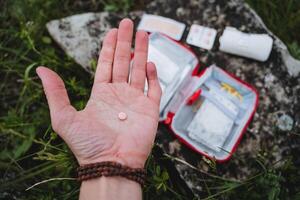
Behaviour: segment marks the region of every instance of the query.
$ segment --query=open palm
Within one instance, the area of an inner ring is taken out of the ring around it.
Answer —
[[[63,82],[57,74],[49,69],[44,67],[37,68],[37,72],[42,81],[50,109],[51,119],[53,128],[65,141],[75,155],[80,165],[96,162],[105,161],[115,161],[131,167],[143,167],[144,164],[150,152],[154,140],[158,122],[161,91],[159,84],[155,67],[153,63],[147,63],[148,33],[141,31],[136,32],[134,59],[131,73],[130,82],[128,82],[131,49],[133,30],[133,22],[127,18],[121,21],[118,29],[113,29],[109,31],[104,39],[98,62],[94,83],[91,96],[85,108],[80,111],[76,111],[71,105]],[[147,95],[144,95],[144,87],[146,78],[149,86]],[[126,119],[119,119],[119,113],[125,113]]]

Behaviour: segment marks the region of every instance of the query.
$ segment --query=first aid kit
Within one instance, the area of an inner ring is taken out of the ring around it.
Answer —
[[[167,124],[177,138],[182,142],[195,151],[205,156],[220,162],[228,160],[235,150],[240,140],[256,110],[258,103],[258,95],[255,89],[250,85],[228,73],[216,65],[212,65],[205,68],[199,64],[198,60],[194,53],[187,47],[165,35],[158,33],[150,33],[149,40],[148,61],[154,62],[156,66],[161,87],[163,91],[160,107],[160,121]]]

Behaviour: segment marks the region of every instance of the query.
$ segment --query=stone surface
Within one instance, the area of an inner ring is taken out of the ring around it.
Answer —
[[[244,32],[257,33],[269,33],[276,40],[268,61],[263,63],[248,59],[231,55],[218,51],[218,42],[215,43],[214,48],[210,51],[202,50],[192,47],[201,62],[206,66],[215,63],[220,67],[235,75],[256,87],[259,93],[259,107],[234,156],[228,163],[217,165],[219,174],[228,178],[242,180],[249,175],[255,172],[248,162],[255,159],[258,153],[264,155],[266,162],[270,164],[283,158],[284,155],[294,155],[295,165],[300,166],[299,152],[300,146],[299,136],[300,130],[299,124],[300,120],[300,91],[299,62],[289,55],[284,44],[266,28],[259,17],[241,0],[163,0],[153,0],[145,4],[145,12],[169,17],[187,24],[187,29],[183,38],[184,43],[189,27],[194,23],[218,29],[218,37],[226,26],[233,26]],[[126,15],[120,14],[105,13],[92,13],[69,17],[64,19],[51,21],[47,25],[49,32],[62,48],[81,65],[90,72],[91,60],[97,58],[99,44],[108,28],[116,26],[118,21]],[[160,125],[157,137],[157,142],[169,156],[185,161],[175,161],[177,170],[193,191],[196,196],[201,196],[204,191],[202,176],[197,170],[207,172],[211,170],[206,159],[204,159],[198,154],[192,151],[178,141],[164,125]],[[133,12],[128,15],[137,23],[141,12]]]
[[[92,69],[93,61],[97,60],[100,44],[106,32],[111,28],[116,26],[118,21],[126,15],[118,14],[113,14],[106,12],[102,12],[100,13],[86,13],[72,16],[68,17],[58,20],[54,20],[47,23],[47,28],[50,34],[55,41],[60,45],[62,49],[80,65],[89,72],[92,73]],[[136,19],[136,17],[141,15],[141,12],[133,12],[128,16],[132,19]]]

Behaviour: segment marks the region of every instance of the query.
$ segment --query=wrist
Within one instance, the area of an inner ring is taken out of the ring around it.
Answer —
[[[110,154],[106,156],[99,156],[98,158],[90,159],[80,159],[79,162],[80,166],[89,164],[94,163],[109,161],[120,163],[122,165],[127,166],[131,168],[144,168],[145,163],[147,159],[148,155],[136,152],[125,152],[121,153],[118,153]]]
[[[80,200],[91,199],[110,199],[114,200],[115,199],[141,199],[142,197],[142,190],[140,184],[137,183],[128,179],[121,177],[115,176],[113,177],[101,177],[87,181],[82,182],[80,190]]]

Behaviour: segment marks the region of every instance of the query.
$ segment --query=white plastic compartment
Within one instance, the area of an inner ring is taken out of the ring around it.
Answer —
[[[181,104],[176,106],[174,117],[170,126],[176,136],[177,136],[186,144],[198,152],[210,158],[214,158],[218,161],[225,161],[229,159],[236,147],[241,137],[256,109],[258,101],[258,96],[255,89],[243,82],[235,78],[216,66],[213,65],[208,68],[205,71],[200,77],[196,78],[194,77],[188,86],[177,92],[177,102],[181,102]],[[202,112],[202,119],[204,119],[201,126],[210,128],[215,131],[215,134],[219,134],[222,129],[220,126],[230,126],[232,120],[232,125],[229,130],[224,127],[224,132],[225,138],[215,138],[217,137],[210,138],[205,135],[208,132],[198,131],[202,133],[197,140],[191,136],[188,130],[191,129],[190,124],[197,113],[193,111],[193,106],[187,104],[189,97],[200,88],[202,92],[199,98],[203,98],[203,106],[206,100],[207,105],[204,108],[200,107],[198,112]],[[231,95],[225,91],[218,89],[218,82],[229,84],[231,86],[241,95],[241,100]],[[216,113],[221,112],[214,118],[209,118],[209,110]],[[216,96],[211,97],[209,93],[204,89],[210,88],[209,91],[217,92]],[[176,97],[171,101],[176,103]],[[215,124],[212,123],[212,119],[215,120]]]

